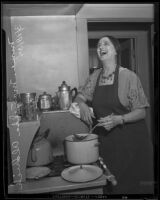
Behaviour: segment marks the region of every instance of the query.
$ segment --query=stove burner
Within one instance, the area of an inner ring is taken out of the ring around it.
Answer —
[[[46,166],[48,167],[52,170],[51,171],[49,175],[48,176],[50,177],[61,176],[61,172],[66,168],[72,166],[72,164],[68,163],[68,161],[66,160],[64,155],[58,155],[60,156],[55,156],[52,163]]]

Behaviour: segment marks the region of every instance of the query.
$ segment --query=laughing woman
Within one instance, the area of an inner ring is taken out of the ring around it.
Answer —
[[[98,41],[97,50],[98,57],[102,65],[102,68],[96,70],[87,80],[84,86],[80,90],[75,100],[79,105],[80,109],[81,119],[85,121],[89,124],[93,124],[93,117],[86,102],[91,101],[96,119],[96,123],[100,123],[95,132],[98,134],[100,142],[100,156],[103,157],[105,163],[115,176],[117,180],[118,184],[112,187],[111,185],[107,184],[104,190],[104,193],[109,194],[152,194],[154,190],[153,185],[153,153],[152,144],[149,137],[147,128],[145,122],[146,108],[150,106],[145,95],[139,78],[135,73],[119,65],[120,55],[120,46],[118,40],[110,36],[105,36]]]

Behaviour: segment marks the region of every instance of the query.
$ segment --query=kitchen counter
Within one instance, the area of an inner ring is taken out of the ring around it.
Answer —
[[[78,133],[84,133],[88,131],[88,128],[83,122],[68,111],[53,111],[51,112],[47,112],[41,113],[37,121],[32,121],[17,123],[8,124],[10,139],[11,153],[12,161],[13,177],[14,183],[19,182],[25,182],[26,175],[25,172],[26,170],[28,153],[34,137],[37,132],[37,131],[42,132],[46,131],[48,128],[50,131],[48,138],[47,138],[51,144],[51,145],[53,149],[53,156],[60,155],[64,154],[64,149],[63,142],[65,137],[71,134]]]
[[[107,176],[103,175],[102,176],[95,180],[87,182],[81,183],[73,183],[65,180],[59,176],[57,177],[48,177],[38,180],[30,180],[20,184],[23,184],[21,185],[22,187],[21,188],[19,183],[19,185],[9,185],[8,188],[8,193],[11,194],[30,194],[49,193],[54,193],[73,194],[103,194],[103,186],[106,185],[106,177]]]
[[[50,129],[50,133],[47,139],[49,140],[53,148],[53,156],[60,155],[64,154],[63,143],[65,137],[72,134],[77,133],[84,133],[88,132],[88,128],[81,120],[77,118],[68,111],[64,112],[56,111],[51,112],[44,112],[37,121],[24,122],[17,124],[8,124],[10,132],[10,136],[12,157],[13,179],[14,183],[8,186],[8,194],[35,194],[52,193],[75,194],[103,194],[103,186],[106,185],[106,176],[104,175],[95,180],[87,182],[81,183],[74,183],[64,180],[60,176],[56,177],[46,177],[42,179],[36,180],[30,180],[26,179],[26,169],[28,153],[33,139],[37,131],[43,132],[49,128]]]

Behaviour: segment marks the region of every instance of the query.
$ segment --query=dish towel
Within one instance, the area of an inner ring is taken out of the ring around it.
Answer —
[[[75,103],[72,103],[69,109],[70,113],[71,113],[78,118],[80,118],[80,109],[78,103],[74,102]],[[90,111],[92,116],[94,117],[93,108],[91,107],[89,107]]]

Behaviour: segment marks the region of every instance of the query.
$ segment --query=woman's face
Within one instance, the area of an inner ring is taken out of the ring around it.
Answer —
[[[112,57],[116,57],[114,56],[118,54],[117,53],[114,46],[108,37],[104,37],[100,39],[97,46],[97,53],[100,60],[102,61]]]

